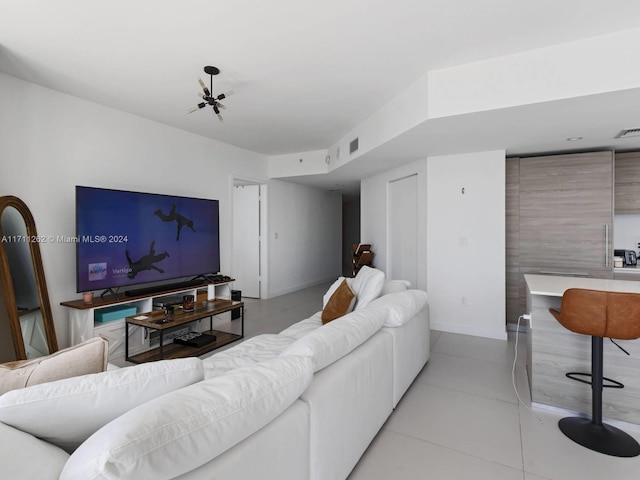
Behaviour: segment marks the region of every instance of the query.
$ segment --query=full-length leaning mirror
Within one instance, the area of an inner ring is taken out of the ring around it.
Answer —
[[[2,196],[0,200],[0,363],[17,360],[29,359],[50,354],[58,350],[57,342],[41,257],[39,239],[32,214],[24,202],[15,196]]]

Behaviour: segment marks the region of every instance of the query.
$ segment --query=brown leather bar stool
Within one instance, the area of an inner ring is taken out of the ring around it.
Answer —
[[[592,371],[591,375],[592,401],[592,418],[576,417],[567,417],[559,420],[559,428],[568,437],[577,443],[592,450],[609,455],[621,457],[633,457],[640,454],[640,446],[636,440],[618,428],[602,423],[603,357],[603,338],[607,337],[612,339],[629,340],[640,338],[640,294],[611,292],[583,289],[568,289],[562,297],[561,310],[549,309],[561,325],[573,332],[592,336]]]

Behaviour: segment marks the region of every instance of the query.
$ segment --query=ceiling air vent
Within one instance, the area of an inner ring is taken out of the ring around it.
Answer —
[[[624,129],[614,138],[623,138],[636,137],[640,137],[640,128],[631,128],[629,129]]]
[[[349,146],[349,150],[350,154],[352,154],[358,150],[359,146],[359,138],[356,138],[350,142]]]

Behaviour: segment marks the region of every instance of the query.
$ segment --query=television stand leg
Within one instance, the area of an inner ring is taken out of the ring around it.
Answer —
[[[115,299],[119,299],[119,298],[116,292],[111,288],[107,288],[100,294],[100,298],[104,298],[105,295],[109,293],[115,297]]]

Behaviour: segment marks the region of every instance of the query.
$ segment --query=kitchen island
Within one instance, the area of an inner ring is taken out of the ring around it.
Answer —
[[[527,373],[533,404],[550,406],[587,414],[591,413],[591,386],[569,379],[564,375],[568,372],[591,372],[591,337],[574,333],[564,328],[549,312],[549,308],[560,309],[563,292],[570,288],[581,288],[617,292],[640,293],[640,281],[633,281],[541,275],[524,275],[527,286],[527,311],[531,316],[528,346]],[[605,388],[603,394],[603,418],[640,424],[640,340],[615,341],[630,353],[629,357],[610,341],[605,339],[604,348],[604,376],[623,383],[624,389]]]

